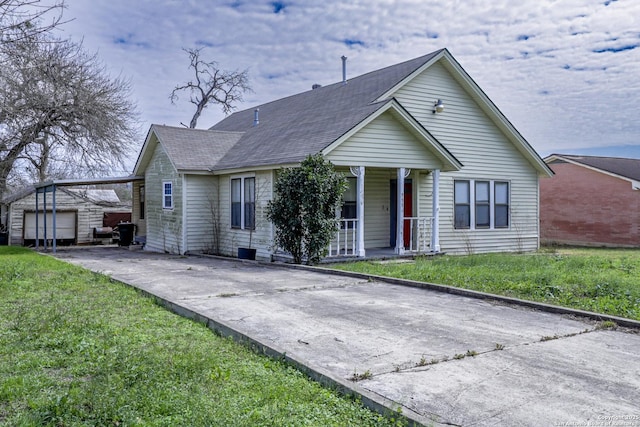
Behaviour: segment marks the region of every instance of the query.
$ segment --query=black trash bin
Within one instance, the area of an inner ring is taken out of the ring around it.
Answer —
[[[119,246],[130,246],[133,240],[135,227],[135,224],[131,223],[118,223],[119,237]]]
[[[4,246],[8,245],[8,233],[4,232],[0,232],[0,246]]]

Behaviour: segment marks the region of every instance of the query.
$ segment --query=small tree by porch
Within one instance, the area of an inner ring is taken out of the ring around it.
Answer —
[[[292,254],[295,263],[299,264],[306,259],[306,264],[316,264],[326,255],[329,244],[338,229],[338,220],[335,215],[336,209],[342,204],[342,195],[346,189],[347,181],[341,173],[335,171],[333,165],[320,154],[307,156],[299,168],[283,169],[274,184],[274,198],[267,206],[267,218],[273,222],[275,231],[274,244]]]

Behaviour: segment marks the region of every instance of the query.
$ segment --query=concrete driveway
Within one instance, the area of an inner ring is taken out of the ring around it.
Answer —
[[[410,419],[426,425],[501,426],[640,426],[640,335],[637,331],[599,330],[594,322],[478,299],[410,287],[286,267],[214,258],[182,257],[115,248],[83,248],[74,250],[59,250],[57,257],[107,275],[166,300],[178,312],[209,321],[210,327],[262,346],[268,354],[282,354],[320,380],[355,390],[371,406],[384,405],[395,410],[399,407]]]

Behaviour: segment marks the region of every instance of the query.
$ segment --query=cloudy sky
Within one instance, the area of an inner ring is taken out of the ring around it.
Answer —
[[[253,90],[237,108],[241,109],[310,89],[313,83],[328,84],[341,80],[341,55],[348,56],[348,76],[354,76],[447,47],[463,67],[541,155],[556,153],[640,157],[640,0],[285,0],[66,0],[65,17],[72,20],[63,26],[59,35],[82,41],[89,51],[96,52],[112,74],[130,78],[143,123],[140,144],[151,123],[174,125],[188,123],[193,113],[192,105],[183,100],[172,106],[168,96],[175,85],[189,80],[188,58],[181,48],[204,48],[202,58],[217,61],[224,70],[248,69]],[[215,105],[202,116],[197,127],[207,128],[225,116]]]

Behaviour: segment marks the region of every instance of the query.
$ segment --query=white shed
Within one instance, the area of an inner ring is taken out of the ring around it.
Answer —
[[[132,208],[121,202],[114,190],[110,189],[69,188],[63,187],[56,192],[56,240],[58,244],[88,244],[94,241],[94,228],[103,227],[105,215],[115,213],[130,214]],[[47,231],[47,237],[51,239],[53,230],[52,199],[51,193],[46,193],[46,199],[40,193],[37,207],[38,217],[36,222],[36,194],[34,186],[6,197],[2,202],[3,210],[0,220],[8,233],[8,244],[13,245],[19,245],[30,246],[35,244],[37,221],[38,234],[40,241],[45,234],[45,226]]]

